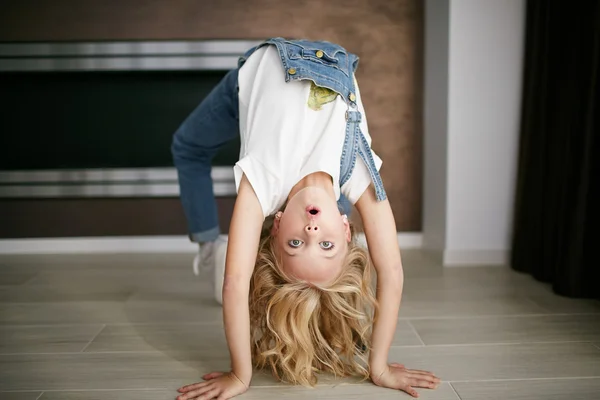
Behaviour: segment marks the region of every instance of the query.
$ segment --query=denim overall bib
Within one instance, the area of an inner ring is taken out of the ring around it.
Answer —
[[[239,60],[237,69],[229,72],[205,99],[180,126],[173,138],[172,151],[175,165],[178,172],[181,199],[188,223],[191,240],[197,242],[215,240],[219,233],[217,214],[210,174],[212,159],[220,147],[239,134],[239,107],[237,95],[238,87],[237,79],[239,70],[247,59],[259,48],[266,45],[273,45],[277,47],[282,63],[286,82],[297,80],[311,80],[318,86],[327,88],[336,92],[344,99],[348,107],[346,114],[346,131],[340,164],[340,187],[348,181],[354,168],[357,157],[361,157],[367,167],[374,185],[377,201],[386,200],[386,195],[381,178],[375,165],[370,147],[360,129],[361,113],[357,110],[354,74],[358,64],[358,57],[338,45],[323,41],[291,40],[280,38],[272,38],[249,50]],[[343,195],[338,205],[348,214],[350,205]]]

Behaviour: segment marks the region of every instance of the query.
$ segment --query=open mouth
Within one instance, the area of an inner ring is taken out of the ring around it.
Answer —
[[[307,207],[306,210],[308,213],[314,216],[319,214],[320,213],[320,209],[318,207],[311,205]]]

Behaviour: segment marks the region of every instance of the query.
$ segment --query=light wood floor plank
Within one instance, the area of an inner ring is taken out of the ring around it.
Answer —
[[[600,400],[600,378],[593,379],[538,380],[516,381],[488,382],[468,382],[452,383],[462,400],[504,400],[508,399],[513,400]]]
[[[547,316],[519,317],[499,317],[456,319],[443,320],[437,319],[418,319],[411,322],[426,345],[453,344],[505,343],[543,342],[560,341],[600,341],[600,319],[598,315],[551,315]]]

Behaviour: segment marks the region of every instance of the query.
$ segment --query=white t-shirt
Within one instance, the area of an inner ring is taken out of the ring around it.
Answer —
[[[336,200],[342,192],[354,205],[370,184],[371,178],[366,166],[358,154],[351,178],[339,189],[340,162],[345,136],[347,105],[339,94],[334,100],[322,105],[319,110],[309,107],[308,100],[311,93],[311,80],[286,82],[278,50],[272,44],[256,50],[239,71],[239,118],[241,141],[240,159],[234,166],[236,189],[238,189],[244,173],[259,199],[265,217],[276,213],[285,202],[293,186],[306,176],[315,172],[325,172],[332,177]],[[361,129],[370,146],[371,141],[358,87],[356,84],[357,109],[362,113]],[[383,161],[373,152],[376,168],[380,169]]]

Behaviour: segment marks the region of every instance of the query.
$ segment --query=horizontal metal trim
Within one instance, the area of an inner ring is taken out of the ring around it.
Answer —
[[[118,71],[139,70],[143,71],[160,70],[229,70],[237,67],[238,58],[250,48],[261,42],[250,40],[199,40],[197,41],[146,41],[110,42],[52,43],[18,43],[0,44],[0,71],[8,72],[43,71]]]
[[[0,43],[0,57],[8,57],[12,58],[21,57],[44,57],[71,56],[84,57],[107,56],[127,56],[134,55],[138,56],[151,55],[189,55],[193,54],[214,55],[242,55],[249,49],[262,42],[254,40],[183,40],[181,41],[128,41],[106,42],[68,42],[54,43],[50,42],[24,43]]]
[[[39,198],[82,197],[179,197],[179,188],[176,168],[141,168],[139,169],[98,169],[64,170],[8,171],[0,171],[0,198]],[[236,194],[235,181],[233,167],[212,167],[211,174],[213,181],[213,188],[215,196],[230,196]]]
[[[39,58],[17,59],[0,59],[0,71],[7,72],[50,71],[129,71],[182,70],[230,70],[237,67],[238,56],[213,56],[209,57],[182,56],[169,58],[157,57],[88,58]]]
[[[160,184],[152,183],[146,184],[93,184],[71,185],[6,185],[0,186],[0,198],[54,198],[77,197],[179,197],[179,185],[176,183],[164,183]],[[214,182],[213,189],[215,196],[231,196],[236,194],[235,182]]]
[[[0,171],[0,185],[7,184],[25,184],[54,182],[61,183],[71,183],[82,182],[86,183],[97,182],[142,182],[173,181],[177,182],[177,172],[175,168],[171,167],[163,168],[143,168],[121,169],[89,169],[67,170],[32,170]],[[211,175],[214,181],[225,182],[229,181],[234,182],[234,174],[233,167],[225,166],[214,166],[211,171]]]

